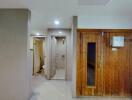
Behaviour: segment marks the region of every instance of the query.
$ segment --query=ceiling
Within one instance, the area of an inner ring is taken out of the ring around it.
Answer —
[[[31,26],[32,32],[43,31],[48,28],[69,28],[71,27],[72,17],[78,15],[78,16],[82,15],[87,16],[132,16],[132,0],[0,0],[0,8],[28,8],[30,9],[32,13],[31,18]],[[60,24],[59,26],[55,26],[53,22],[55,19],[60,20]],[[99,1],[101,2],[98,2]]]

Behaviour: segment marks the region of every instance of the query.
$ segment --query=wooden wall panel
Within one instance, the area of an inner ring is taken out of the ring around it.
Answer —
[[[104,42],[106,43],[105,46],[105,51],[104,64],[105,62],[104,69],[104,84],[105,90],[104,95],[111,95],[116,96],[121,95],[125,95],[127,96],[129,92],[128,86],[130,85],[128,85],[129,79],[129,51],[128,52],[129,48],[129,44],[126,40],[125,42],[125,46],[120,48],[117,48],[117,51],[112,51],[112,47],[110,45],[110,43],[109,43],[112,36],[125,36],[126,39],[128,34],[122,33],[106,33],[106,37],[105,35],[104,37],[106,41]]]
[[[80,49],[81,45],[81,38],[82,40],[80,32],[78,32],[77,37],[77,73],[76,78],[77,76],[76,84],[77,82],[76,86],[76,90],[77,96],[81,96],[82,94],[82,69],[81,66],[82,68],[81,61],[81,57],[82,59],[81,54],[82,54],[81,50],[83,49]]]
[[[129,53],[130,51],[129,58],[129,67],[130,65],[129,70],[129,92],[132,97],[132,34],[128,37],[130,38],[129,43]]]
[[[93,34],[97,32],[100,33],[99,39],[99,43],[100,42],[98,46],[99,46],[98,50],[99,54],[98,56],[100,60],[96,61],[98,62],[99,69],[98,69],[96,74],[97,76],[97,88],[95,93],[96,97],[97,95],[108,96],[132,96],[132,30],[107,30],[91,29],[93,30],[87,29],[82,30],[78,30],[79,33],[77,49],[79,49],[78,52],[78,58],[77,63],[78,61],[77,74],[77,87],[79,88],[80,94],[78,95],[84,95],[82,91],[84,91],[83,89],[83,85],[85,81],[82,80],[85,80],[80,78],[84,78],[86,75],[86,73],[82,71],[83,69],[81,68],[85,67],[85,65],[82,58],[84,56],[82,50],[85,46],[87,44],[83,44],[83,38],[84,40],[84,37],[86,42],[87,38],[91,38],[92,39],[94,37],[90,37],[89,33],[93,33]],[[112,47],[110,45],[110,40],[112,36],[124,36],[125,38],[125,46],[120,48],[117,48],[117,51],[112,51]],[[85,94],[89,94],[91,93],[91,89],[86,90],[88,91],[85,90]],[[104,32],[104,34],[102,37],[101,32]]]

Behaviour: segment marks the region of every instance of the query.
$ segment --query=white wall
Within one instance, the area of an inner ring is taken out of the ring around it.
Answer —
[[[5,9],[7,10],[1,9],[0,10],[0,100],[29,100],[29,94],[30,90],[29,85],[29,76],[28,72],[29,70],[28,65],[31,65],[27,63],[28,58],[27,60],[28,40],[28,23],[29,11],[25,9],[17,10],[11,10]]]
[[[72,26],[71,37],[71,50],[72,54],[71,55],[72,69],[72,81],[71,85],[72,89],[72,96],[75,97],[76,97],[76,75],[77,67],[76,62],[77,64],[76,60],[77,56],[76,58],[76,49],[77,35],[77,27],[78,23],[77,16],[73,16]]]
[[[84,16],[84,15],[82,16],[78,16],[78,28],[89,29],[96,29],[94,28],[99,29],[132,29],[132,17],[130,16],[86,16],[88,15]]]

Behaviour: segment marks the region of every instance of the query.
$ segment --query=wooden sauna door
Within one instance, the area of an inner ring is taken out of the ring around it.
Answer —
[[[82,50],[82,54],[81,63],[83,68],[82,69],[82,94],[85,96],[100,96],[102,93],[102,80],[101,71],[100,62],[101,46],[101,34],[98,32],[87,32],[89,33],[85,33],[81,34],[82,42],[81,46]]]

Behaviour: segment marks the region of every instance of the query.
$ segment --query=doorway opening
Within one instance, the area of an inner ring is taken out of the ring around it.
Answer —
[[[45,59],[46,60],[45,45],[45,37],[34,37],[33,40],[33,75],[36,75],[34,76],[39,75],[44,73],[44,67],[46,63]]]
[[[66,78],[66,37],[64,36],[52,36],[51,39],[51,43],[52,41],[51,46],[51,71],[50,69],[51,73],[50,71],[51,75],[51,79],[59,79],[57,80],[61,79],[65,80]]]

